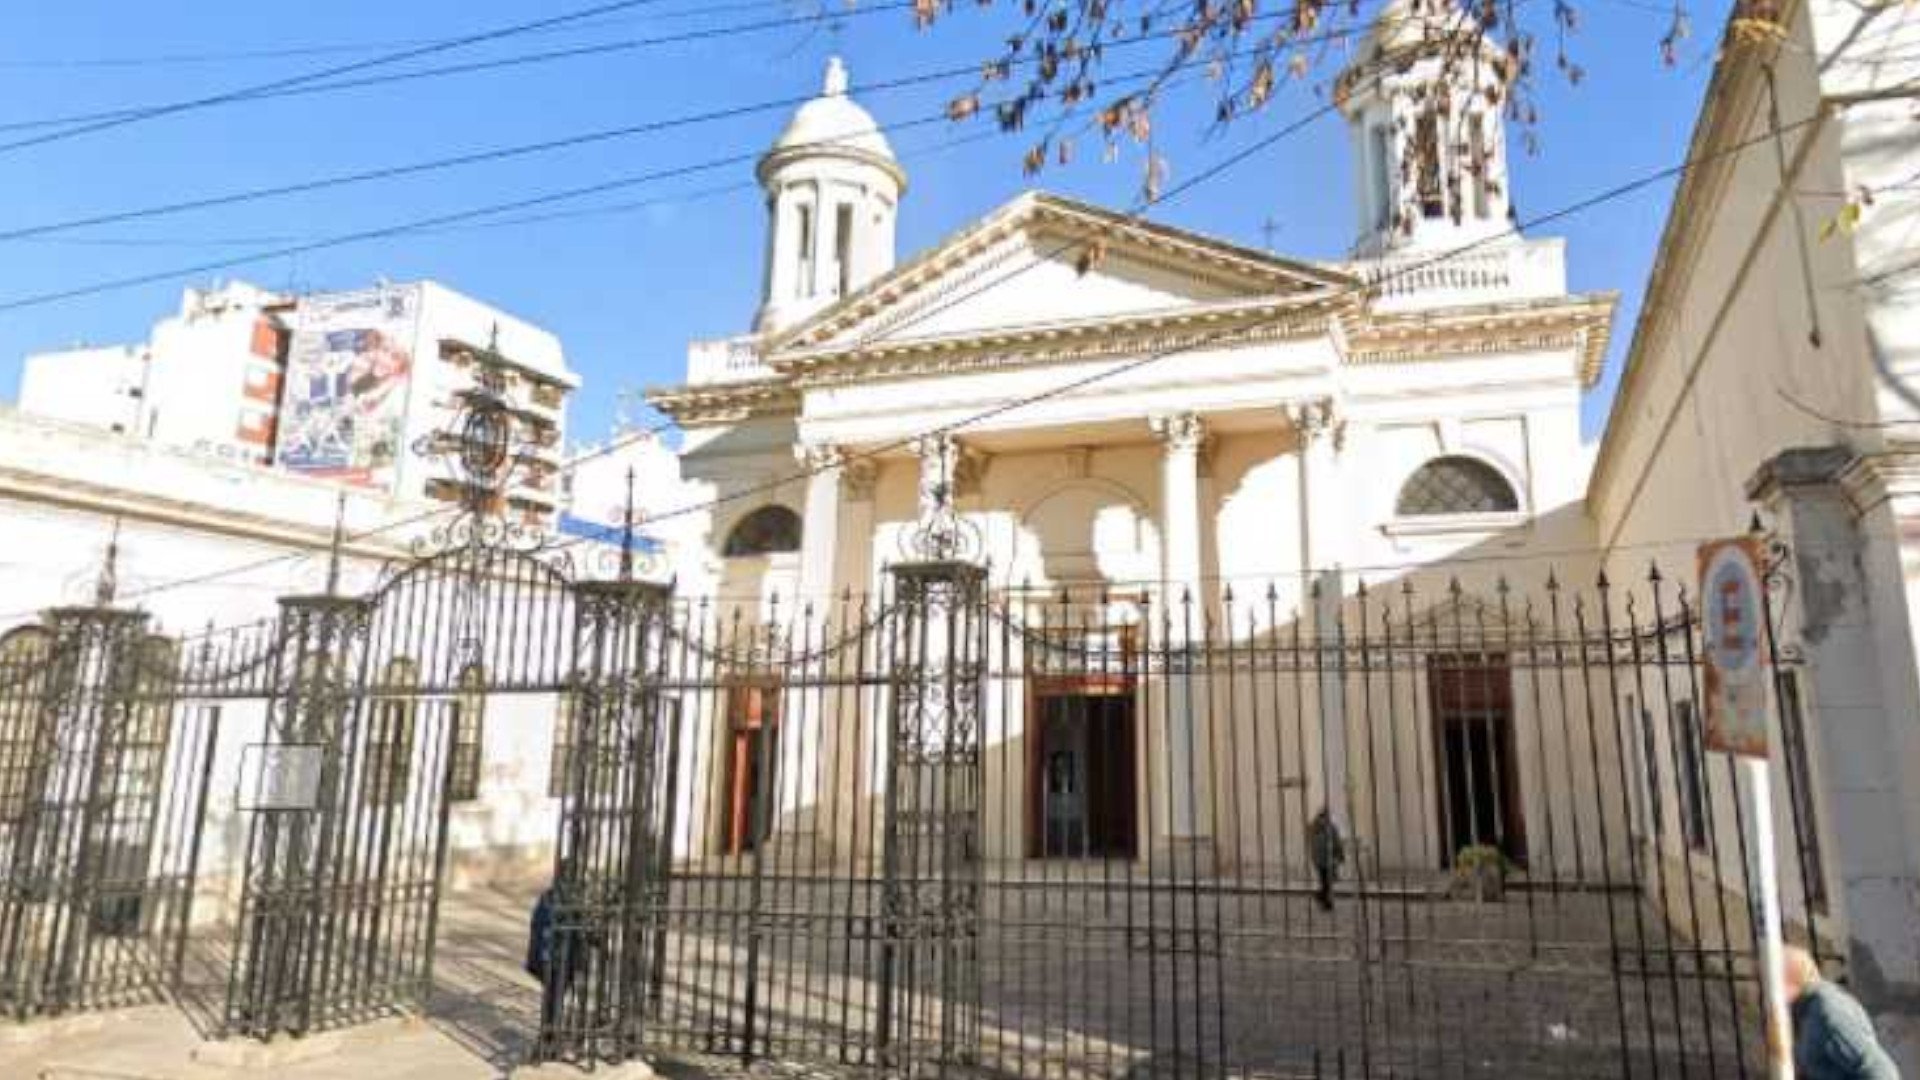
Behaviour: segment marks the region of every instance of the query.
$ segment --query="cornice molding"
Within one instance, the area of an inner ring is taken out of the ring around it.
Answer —
[[[1269,342],[1310,338],[1326,333],[1333,315],[1326,304],[1269,300],[1226,307],[1172,309],[1145,317],[1094,320],[1078,323],[1037,324],[986,333],[898,342],[849,353],[817,353],[773,360],[771,366],[790,377],[795,388],[840,385],[851,381],[958,373],[1060,363],[1131,353],[1173,352],[1197,347],[1238,348]]]
[[[1588,387],[1597,378],[1606,347],[1615,300],[1612,294],[1476,307],[1382,314],[1359,308],[1355,293],[1323,293],[1171,308],[1143,314],[1021,326],[935,338],[893,341],[847,351],[825,349],[768,357],[776,377],[747,381],[683,386],[649,391],[648,400],[677,422],[689,426],[735,423],[757,416],[797,414],[805,390],[879,380],[963,374],[1204,348],[1231,350],[1330,335],[1346,365],[1441,361],[1509,352],[1571,350],[1578,352],[1580,377]]]
[[[1580,353],[1579,372],[1583,387],[1591,388],[1601,376],[1617,295],[1606,293],[1571,298],[1465,308],[1379,314],[1370,312],[1359,321],[1341,323],[1345,363],[1364,364],[1435,360],[1460,355],[1485,355],[1499,352],[1574,349]]]
[[[790,380],[783,377],[723,383],[686,385],[648,389],[646,400],[681,426],[693,427],[737,423],[759,416],[798,414],[801,398]]]
[[[334,540],[332,524],[305,524],[229,507],[155,495],[146,491],[79,480],[0,465],[0,500],[16,500],[23,504],[50,507],[155,524],[281,546],[325,552]],[[404,538],[389,542],[354,539],[345,542],[342,552],[355,557],[378,560],[403,556],[410,550]]]

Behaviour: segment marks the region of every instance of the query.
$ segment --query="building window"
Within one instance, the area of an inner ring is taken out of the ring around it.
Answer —
[[[1370,177],[1376,229],[1387,230],[1393,223],[1392,145],[1388,129],[1383,124],[1370,128]]]
[[[1678,756],[1680,793],[1684,839],[1688,847],[1698,851],[1707,848],[1708,838],[1705,800],[1707,783],[1703,748],[1697,715],[1692,702],[1683,700],[1674,705],[1676,723],[1675,736],[1679,741]]]
[[[548,792],[551,797],[560,798],[566,793],[568,786],[568,774],[572,766],[572,730],[574,713],[573,698],[571,692],[563,692],[558,696],[552,734],[552,753],[550,761]]]
[[[484,671],[480,665],[472,664],[463,669],[458,678],[456,695],[451,705],[452,739],[452,757],[448,795],[449,800],[456,802],[472,801],[478,799],[480,779],[482,770],[486,700]]]
[[[1830,911],[1812,782],[1811,761],[1807,747],[1803,704],[1798,671],[1781,671],[1778,678],[1781,724],[1790,801],[1793,809],[1795,834],[1807,904],[1810,910],[1823,914]]]
[[[1472,113],[1468,119],[1469,158],[1474,197],[1474,215],[1480,219],[1487,219],[1491,213],[1491,179],[1488,173],[1490,161],[1485,140],[1485,127],[1482,113]]]
[[[1643,707],[1635,711],[1629,698],[1629,710],[1640,725],[1643,756],[1642,767],[1638,777],[1648,808],[1648,837],[1657,839],[1664,832],[1664,800],[1661,786],[1655,737],[1651,713]]]
[[[798,295],[805,297],[812,296],[814,292],[813,282],[814,248],[813,208],[808,205],[800,205],[798,209],[798,231],[800,271],[798,286]]]
[[[1402,517],[1460,514],[1516,512],[1520,506],[1513,487],[1497,469],[1477,459],[1460,456],[1445,456],[1433,460],[1420,467],[1402,486],[1396,502],[1396,513]]]
[[[22,627],[0,637],[0,822],[21,821],[34,798],[33,772],[39,757],[38,740],[42,699],[52,641],[51,633],[39,627]]]
[[[801,545],[802,525],[799,515],[784,506],[768,505],[754,510],[736,524],[728,535],[722,551],[724,558],[745,557],[798,551]]]
[[[837,296],[845,297],[850,291],[851,277],[851,246],[853,223],[853,206],[844,203],[837,206],[835,229],[835,253],[837,277]]]
[[[1439,130],[1439,117],[1432,111],[1421,115],[1416,122],[1414,141],[1414,172],[1416,179],[1416,194],[1421,215],[1430,219],[1442,217],[1445,213],[1445,199],[1441,165]]]
[[[406,795],[413,754],[417,679],[417,668],[410,659],[397,658],[388,662],[383,672],[372,712],[373,725],[365,740],[365,759],[362,773],[364,800],[368,805],[387,806],[400,804]]]

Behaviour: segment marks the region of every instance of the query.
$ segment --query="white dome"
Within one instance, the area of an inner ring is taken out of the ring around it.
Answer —
[[[829,60],[821,96],[807,102],[798,109],[770,151],[769,156],[795,157],[807,151],[817,150],[827,153],[850,151],[891,164],[896,160],[889,144],[871,114],[847,96],[847,77],[844,64],[836,57]]]

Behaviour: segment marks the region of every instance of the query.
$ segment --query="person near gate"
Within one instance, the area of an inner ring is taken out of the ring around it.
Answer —
[[[1325,911],[1332,911],[1333,883],[1345,858],[1344,845],[1338,829],[1327,808],[1323,806],[1309,824],[1308,848],[1318,881],[1316,897],[1319,907]]]
[[[1796,1073],[1803,1080],[1899,1080],[1899,1069],[1878,1041],[1869,1016],[1857,1000],[1840,987],[1821,978],[1818,965],[1808,950],[1791,944],[1783,950],[1786,996],[1790,1005],[1794,1042],[1793,1053]]]
[[[529,935],[525,969],[541,983],[548,998],[557,1004],[558,998],[566,992],[579,965],[580,958],[576,954],[577,934],[567,927],[555,928],[556,887],[563,874],[564,870],[538,895],[530,916]]]

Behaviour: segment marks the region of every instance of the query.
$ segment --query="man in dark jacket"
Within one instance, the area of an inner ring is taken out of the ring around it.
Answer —
[[[1318,879],[1317,903],[1323,911],[1332,911],[1332,899],[1333,883],[1344,860],[1344,845],[1337,826],[1332,819],[1327,808],[1323,807],[1311,821],[1308,834],[1309,853]]]
[[[1814,958],[1803,948],[1788,945],[1784,951],[1786,995],[1790,1004],[1794,1042],[1793,1050],[1796,1075],[1804,1080],[1899,1080],[1899,1069],[1878,1042],[1870,1019],[1861,1004],[1843,989],[1822,979]]]
[[[552,959],[552,948],[551,935],[553,918],[554,888],[551,884],[539,894],[530,917],[529,938],[524,969],[544,984]]]

